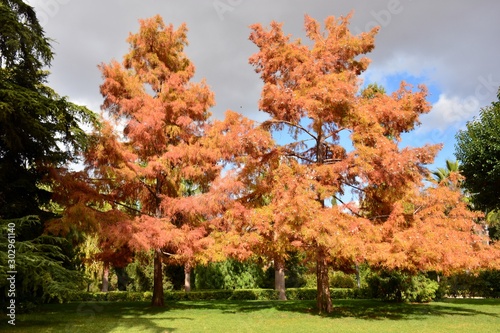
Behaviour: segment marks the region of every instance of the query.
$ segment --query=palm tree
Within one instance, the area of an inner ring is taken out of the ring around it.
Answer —
[[[445,182],[449,183],[449,180],[451,173],[455,172],[459,172],[459,165],[458,161],[454,161],[446,160],[446,168],[437,168],[437,170],[432,172],[433,176],[434,175],[435,179],[438,183]]]

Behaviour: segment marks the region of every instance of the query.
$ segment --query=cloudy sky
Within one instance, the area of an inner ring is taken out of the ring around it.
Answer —
[[[496,99],[496,92],[500,84],[500,22],[498,18],[500,11],[500,0],[446,0],[442,1],[420,0],[308,0],[186,0],[182,1],[166,0],[29,0],[35,8],[48,38],[53,39],[53,47],[56,54],[52,65],[49,85],[59,93],[98,112],[102,101],[99,89],[102,79],[96,65],[114,59],[121,60],[128,49],[126,39],[129,33],[138,31],[138,19],[160,14],[166,23],[171,23],[176,27],[183,22],[187,22],[189,45],[186,52],[196,66],[197,72],[195,82],[204,77],[216,95],[216,105],[212,111],[215,117],[221,118],[225,110],[230,109],[241,112],[252,119],[261,120],[266,117],[257,108],[261,85],[259,77],[248,63],[248,58],[258,50],[248,39],[250,24],[261,23],[266,26],[273,20],[284,23],[284,31],[296,37],[304,38],[303,27],[304,13],[322,22],[328,16],[343,16],[354,10],[350,31],[357,33],[369,30],[376,25],[382,27],[376,39],[376,48],[369,56],[373,62],[363,77],[365,83],[377,82],[392,91],[404,80],[416,84],[426,84],[431,92],[429,100],[433,105],[432,111],[423,117],[421,127],[404,137],[403,145],[420,146],[426,143],[443,143],[444,147],[433,166],[444,166],[444,159],[454,159],[455,134],[484,107]]]

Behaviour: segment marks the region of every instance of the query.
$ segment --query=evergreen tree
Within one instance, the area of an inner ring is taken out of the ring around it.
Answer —
[[[84,107],[73,104],[67,98],[59,96],[55,91],[46,85],[48,73],[45,68],[50,66],[53,55],[50,43],[38,21],[34,9],[20,0],[0,0],[0,222],[1,227],[0,245],[3,254],[7,253],[5,248],[8,233],[15,234],[16,264],[10,271],[17,271],[16,285],[20,285],[16,299],[38,296],[53,297],[61,297],[71,288],[72,280],[76,281],[73,272],[67,269],[73,266],[69,257],[62,254],[71,252],[69,245],[64,239],[44,235],[45,222],[54,216],[51,206],[51,176],[60,168],[73,161],[76,153],[85,147],[87,136],[80,126],[82,122],[94,122],[94,114]],[[0,284],[0,292],[4,301],[8,291],[7,281],[2,277]],[[7,267],[7,256],[1,255],[0,266]],[[53,287],[57,280],[60,288]],[[10,231],[4,226],[9,226]]]

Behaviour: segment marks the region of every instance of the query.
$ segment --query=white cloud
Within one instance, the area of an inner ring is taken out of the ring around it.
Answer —
[[[96,112],[103,100],[98,88],[102,81],[97,64],[115,59],[120,60],[127,51],[128,46],[125,40],[129,32],[138,32],[138,19],[149,17],[157,13],[163,16],[166,23],[172,23],[176,26],[185,21],[189,29],[189,47],[185,50],[197,68],[196,82],[204,76],[215,93],[217,104],[212,111],[218,119],[228,107],[255,119],[264,117],[257,110],[261,81],[247,60],[257,49],[248,39],[250,24],[260,22],[267,27],[272,19],[284,23],[285,34],[291,34],[293,39],[304,36],[303,19],[306,13],[322,22],[329,15],[344,15],[354,8],[351,29],[355,32],[365,31],[377,23],[382,27],[375,40],[376,48],[367,55],[373,62],[364,77],[367,82],[376,82],[385,86],[400,75],[423,78],[422,82],[437,89],[443,94],[424,124],[427,128],[442,128],[456,119],[467,119],[469,112],[477,112],[479,108],[470,111],[468,96],[475,96],[483,107],[495,99],[500,79],[500,63],[496,58],[499,52],[499,44],[494,42],[500,33],[497,15],[500,9],[500,2],[491,1],[467,2],[443,2],[400,0],[345,1],[337,0],[277,0],[273,1],[255,0],[250,1],[222,0],[151,1],[113,0],[102,1],[50,0],[27,0],[36,8],[48,37],[54,39],[55,57],[51,67],[50,86],[62,95],[68,95],[71,99],[84,100]],[[222,12],[213,5],[227,4]],[[458,110],[458,115],[441,109]]]
[[[409,76],[416,77],[430,77],[435,70],[436,66],[436,62],[431,62],[421,57],[404,53],[396,53],[389,59],[384,62],[378,63],[380,62],[373,63],[362,76],[364,81],[367,83],[377,83],[383,86],[389,86],[389,80],[395,76],[400,76],[405,77]]]
[[[449,96],[445,94],[440,94],[438,101],[433,105],[430,113],[423,116],[421,118],[422,125],[418,129],[419,132],[429,132],[433,130],[445,131],[448,127],[458,127],[466,121],[470,120],[474,115],[477,115],[480,109],[480,103],[477,97],[471,96],[464,98],[456,96]]]

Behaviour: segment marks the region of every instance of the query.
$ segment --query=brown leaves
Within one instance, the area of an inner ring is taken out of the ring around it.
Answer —
[[[459,192],[454,192],[447,188],[428,188],[424,181],[429,173],[425,165],[431,163],[441,146],[435,145],[400,148],[401,134],[413,130],[419,123],[419,116],[430,111],[426,86],[419,86],[415,92],[412,86],[402,82],[398,90],[389,95],[379,88],[358,95],[360,83],[358,76],[368,67],[369,60],[362,56],[372,50],[377,29],[354,37],[347,28],[352,14],[340,18],[330,17],[325,20],[323,32],[319,23],[310,17],[305,17],[306,36],[311,40],[310,47],[299,40],[293,41],[282,32],[282,24],[272,22],[268,31],[260,25],[253,25],[250,39],[260,50],[249,59],[264,82],[259,107],[271,117],[262,127],[270,131],[289,129],[291,140],[275,150],[274,164],[267,165],[258,186],[266,191],[260,207],[255,212],[263,219],[255,225],[266,242],[280,241],[279,249],[287,248],[286,244],[294,244],[308,250],[329,252],[332,264],[345,268],[347,263],[353,264],[365,260],[389,268],[397,268],[414,271],[432,269],[449,270],[484,265],[480,258],[491,249],[480,249],[485,242],[475,228],[478,216],[468,210]],[[329,207],[325,204],[325,200],[343,195],[350,187],[359,204],[350,203]],[[339,132],[349,130],[352,147],[343,146]],[[261,245],[271,252],[274,248],[273,244]]]
[[[339,122],[353,105],[358,83],[357,75],[366,69],[369,61],[365,58],[354,60],[358,56],[371,51],[374,47],[373,39],[377,29],[373,29],[370,33],[360,36],[352,36],[347,28],[351,14],[338,20],[332,17],[328,18],[325,22],[326,33],[322,34],[318,23],[309,16],[305,16],[305,27],[307,36],[313,41],[313,46],[309,48],[301,44],[300,39],[289,44],[289,37],[285,36],[281,29],[282,25],[272,21],[270,30],[266,31],[259,25],[253,25],[250,39],[259,47],[260,51],[254,55],[249,60],[264,81],[261,100],[259,105],[262,110],[269,113],[276,119],[297,123],[303,117]]]
[[[379,250],[373,260],[385,268],[394,269],[402,269],[415,272],[433,270],[447,274],[459,270],[474,270],[484,267],[488,267],[498,259],[498,251],[488,245],[488,239],[480,223],[482,217],[480,213],[470,211],[458,187],[441,185],[427,188],[411,198],[411,203],[407,201],[405,209],[401,203],[392,212],[387,221],[383,224],[384,242],[379,245]]]

